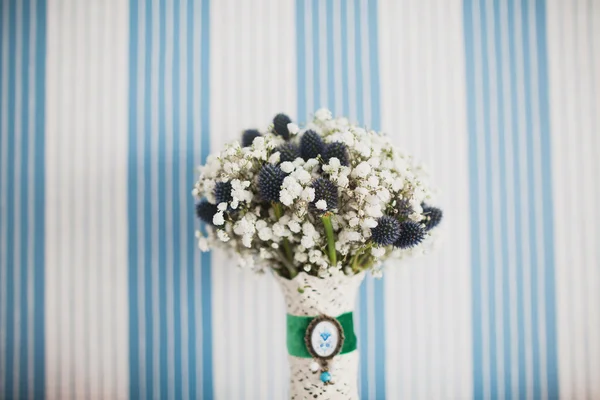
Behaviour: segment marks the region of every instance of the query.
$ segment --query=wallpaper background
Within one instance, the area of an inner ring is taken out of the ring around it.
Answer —
[[[282,296],[271,278],[234,269],[230,254],[201,254],[195,247],[192,187],[196,164],[249,127],[265,127],[276,113],[285,112],[302,123],[320,106],[391,135],[395,141],[428,165],[439,190],[437,202],[445,211],[443,240],[434,254],[397,265],[389,264],[383,280],[367,279],[359,294],[357,326],[361,356],[360,386],[363,399],[551,398],[586,399],[600,397],[600,178],[600,2],[593,0],[404,0],[400,1],[332,0],[198,0],[2,0],[0,7],[0,398],[122,398],[285,399],[287,374]]]

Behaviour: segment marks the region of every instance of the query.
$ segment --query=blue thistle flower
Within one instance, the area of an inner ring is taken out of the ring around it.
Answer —
[[[215,186],[214,193],[217,205],[223,202],[230,203],[233,199],[231,192],[232,190],[232,186],[230,182],[217,182]]]
[[[293,162],[296,158],[300,157],[300,152],[298,146],[295,144],[287,142],[281,145],[274,149],[274,152],[280,152],[280,162],[288,161]]]
[[[279,197],[282,185],[286,175],[279,167],[271,164],[265,164],[259,172],[258,179],[259,192],[262,198],[267,201],[279,202]]]
[[[314,213],[319,214],[323,214],[328,211],[330,211],[337,208],[338,204],[338,190],[336,185],[331,181],[327,179],[323,178],[319,178],[313,181],[312,186],[315,191],[315,197],[313,201],[309,205],[309,210]],[[318,209],[316,206],[316,202],[320,200],[325,200],[327,206],[325,210]]]
[[[422,203],[423,213],[425,219],[424,223],[425,225],[425,229],[428,231],[432,229],[438,225],[443,217],[443,213],[441,209],[423,204]]]
[[[334,157],[339,159],[341,165],[345,166],[349,166],[349,161],[347,148],[345,144],[340,142],[333,142],[326,146],[322,155],[325,163],[328,163],[330,159]]]
[[[425,235],[425,231],[422,225],[412,220],[408,220],[400,223],[400,233],[397,239],[393,244],[396,247],[403,249],[410,248],[415,246],[419,244],[424,239]]]
[[[305,161],[312,158],[316,158],[324,152],[325,145],[321,137],[318,133],[313,130],[307,130],[302,136],[300,140],[300,152],[302,157]]]
[[[274,130],[277,135],[282,136],[285,140],[289,140],[290,134],[287,125],[292,122],[290,118],[286,115],[281,113],[275,116],[273,120]]]
[[[242,147],[247,147],[251,146],[253,142],[256,137],[262,136],[258,130],[254,129],[248,129],[243,132],[242,137]]]
[[[414,211],[413,210],[411,206],[409,201],[406,199],[398,199],[394,208],[396,210],[398,217],[405,218],[410,214]]]
[[[217,212],[218,210],[216,205],[209,203],[205,198],[196,204],[196,213],[199,219],[208,224],[213,225],[213,217]]]
[[[400,235],[400,222],[394,218],[387,215],[385,215],[378,219],[378,225],[374,228],[371,229],[372,239],[375,243],[381,246],[386,246],[394,244]]]

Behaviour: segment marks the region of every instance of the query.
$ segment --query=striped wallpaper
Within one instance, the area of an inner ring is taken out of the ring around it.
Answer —
[[[600,229],[600,159],[600,2],[596,0],[245,0],[1,0],[0,5],[0,399],[104,399],[281,399],[287,396],[287,368],[283,298],[272,279],[234,268],[229,254],[196,250],[192,190],[196,165],[248,127],[264,128],[275,113],[284,112],[302,123],[320,106],[391,135],[394,141],[429,166],[445,218],[436,250],[426,257],[390,264],[383,280],[368,278],[360,289],[356,322],[361,354],[360,389],[362,399],[444,399],[469,398],[588,399],[600,397]]]

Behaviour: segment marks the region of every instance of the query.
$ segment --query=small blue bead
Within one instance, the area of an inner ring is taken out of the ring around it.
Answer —
[[[322,372],[320,376],[321,381],[325,383],[330,381],[331,379],[331,374],[329,372],[325,371],[326,372]]]

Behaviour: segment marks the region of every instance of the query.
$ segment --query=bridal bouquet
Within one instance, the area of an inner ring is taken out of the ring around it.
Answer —
[[[423,168],[390,142],[387,136],[349,123],[345,118],[332,118],[330,110],[321,109],[315,113],[315,119],[302,130],[284,114],[278,114],[266,131],[246,130],[240,140],[227,145],[223,151],[209,156],[205,165],[199,168],[200,176],[192,193],[199,199],[196,210],[199,218],[209,225],[206,237],[198,231],[199,247],[203,252],[220,245],[230,248],[238,257],[240,266],[258,269],[269,267],[285,278],[293,278],[300,270],[319,277],[326,277],[341,273],[354,274],[369,268],[378,276],[382,262],[391,257],[399,257],[418,248],[441,219],[442,211],[427,204],[430,194]]]
[[[240,266],[260,271],[271,268],[283,291],[287,307],[287,343],[291,372],[291,399],[358,399],[356,375],[358,368],[357,341],[353,325],[353,310],[357,291],[367,269],[379,277],[383,261],[419,251],[442,216],[442,211],[429,205],[430,192],[424,170],[398,148],[384,135],[350,123],[344,118],[333,118],[330,111],[322,109],[315,113],[315,119],[301,129],[284,114],[278,114],[264,132],[253,129],[244,131],[240,141],[229,144],[219,153],[210,155],[199,169],[200,175],[193,191],[198,200],[196,208],[197,216],[206,223],[205,233],[197,232],[200,250],[206,251],[220,245],[238,256]],[[327,389],[335,383],[335,389]]]

